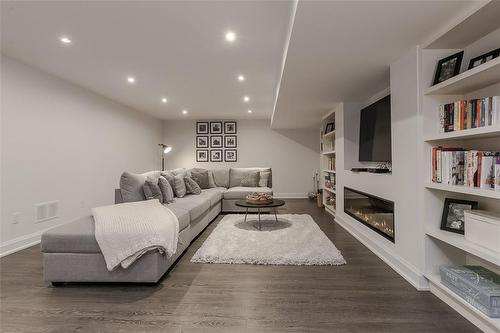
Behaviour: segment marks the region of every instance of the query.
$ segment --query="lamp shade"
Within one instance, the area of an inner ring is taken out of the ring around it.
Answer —
[[[165,154],[169,153],[172,149],[172,147],[170,146],[165,146],[163,152]]]

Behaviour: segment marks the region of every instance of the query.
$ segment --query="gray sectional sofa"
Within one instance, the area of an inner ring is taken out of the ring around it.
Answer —
[[[212,187],[202,190],[201,194],[195,195],[189,194],[181,198],[175,198],[174,202],[165,205],[177,216],[179,223],[179,241],[176,254],[168,259],[157,251],[147,253],[127,269],[118,268],[112,271],[108,271],[102,254],[94,234],[94,221],[92,216],[84,217],[76,221],[51,229],[42,235],[41,247],[43,254],[44,276],[45,281],[51,282],[55,285],[65,282],[127,282],[156,283],[180,256],[201,231],[222,212],[238,212],[243,210],[234,203],[245,198],[247,194],[254,192],[263,192],[272,193],[272,172],[270,168],[227,168],[209,170],[213,178]],[[152,178],[160,176],[160,171],[154,171],[138,175],[136,183],[121,184],[121,189],[115,190],[115,203],[130,201],[134,198],[144,198],[140,182],[148,177]],[[248,174],[256,171],[269,172],[269,178],[265,186],[253,187],[240,186],[242,179]]]

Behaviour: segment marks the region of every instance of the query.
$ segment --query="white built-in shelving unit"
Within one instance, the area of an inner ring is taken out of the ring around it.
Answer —
[[[337,200],[336,191],[336,164],[335,160],[336,156],[335,145],[336,135],[336,131],[334,130],[326,132],[326,128],[329,123],[335,123],[335,109],[323,116],[323,118],[320,127],[320,134],[321,156],[320,164],[321,169],[320,176],[320,186],[323,190],[323,204],[327,212],[335,216],[336,210],[336,198]],[[330,188],[326,186],[326,179],[329,177],[333,185]],[[333,160],[333,164],[329,162]]]
[[[490,318],[459,297],[442,284],[439,275],[439,266],[449,264],[478,264],[500,273],[500,253],[488,249],[466,240],[463,235],[440,230],[442,212],[445,197],[478,201],[480,209],[500,211],[500,192],[463,186],[431,183],[431,150],[433,146],[461,147],[468,149],[500,151],[500,125],[445,133],[439,133],[439,105],[462,99],[469,99],[500,95],[500,57],[467,71],[469,58],[485,53],[484,49],[494,49],[499,47],[500,23],[500,1],[492,1],[479,4],[476,10],[459,19],[450,27],[421,49],[421,100],[423,151],[425,157],[422,166],[425,171],[423,189],[425,248],[425,275],[429,282],[431,291],[458,312],[485,332],[500,332],[500,319]],[[461,50],[466,50],[461,74],[431,87],[437,61]]]

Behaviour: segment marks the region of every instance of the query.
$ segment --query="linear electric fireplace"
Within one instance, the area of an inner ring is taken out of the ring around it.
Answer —
[[[344,212],[380,234],[391,241],[395,243],[394,212],[394,202],[384,199],[362,192],[345,187],[344,188]]]

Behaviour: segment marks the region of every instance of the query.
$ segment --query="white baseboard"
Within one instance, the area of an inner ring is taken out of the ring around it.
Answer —
[[[301,199],[308,198],[308,194],[306,193],[274,193],[274,197],[278,199]]]
[[[0,244],[0,258],[9,255],[27,248],[40,243],[41,239],[41,235],[47,230],[51,229],[56,226],[52,226],[52,227],[30,234],[18,237]]]
[[[358,230],[338,215],[335,216],[335,221],[371,251],[386,263],[394,270],[418,290],[421,291],[429,291],[429,283],[422,273],[413,265],[398,255],[393,253],[382,247]]]

